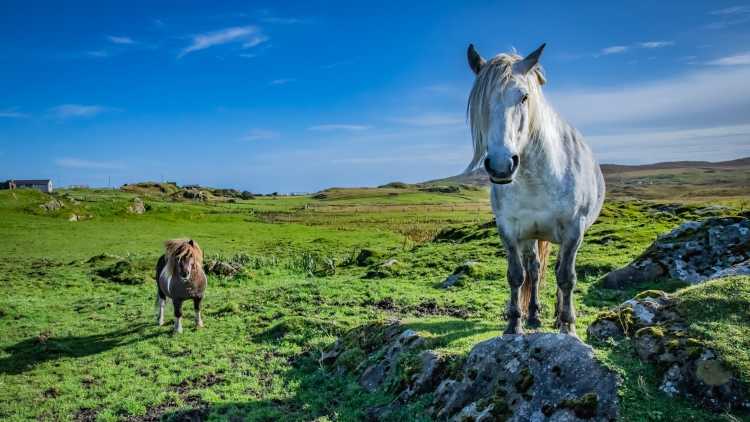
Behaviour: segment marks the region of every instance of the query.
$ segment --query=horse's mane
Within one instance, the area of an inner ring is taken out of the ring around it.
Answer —
[[[174,273],[176,261],[181,258],[192,256],[194,261],[193,264],[193,269],[197,274],[198,270],[202,270],[203,262],[203,252],[198,243],[191,239],[173,239],[165,241],[165,252],[166,264],[162,271],[162,277],[170,279]]]
[[[490,120],[490,99],[495,90],[503,88],[513,75],[513,64],[524,58],[514,52],[499,54],[484,64],[476,78],[469,96],[467,111],[473,141],[474,151],[473,157],[465,172],[469,172],[475,169],[487,154],[487,142],[485,138]],[[532,134],[537,133],[540,128],[539,110],[543,99],[541,91],[541,87],[546,81],[542,68],[537,64],[526,79],[528,83],[529,103],[530,130]]]

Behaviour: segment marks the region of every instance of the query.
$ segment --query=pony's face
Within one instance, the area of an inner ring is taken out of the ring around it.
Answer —
[[[527,57],[512,64],[509,75],[490,89],[486,103],[488,115],[483,135],[486,140],[486,157],[483,163],[492,183],[499,184],[511,183],[519,167],[523,164],[521,159],[524,148],[529,142],[530,126],[529,98],[532,93],[529,78],[537,77],[536,72],[529,72],[536,65],[544,45]],[[468,56],[470,66],[478,76],[486,63],[470,45]]]
[[[176,269],[179,276],[184,282],[190,280],[195,261],[193,255],[187,255],[181,257],[177,259],[176,265]]]

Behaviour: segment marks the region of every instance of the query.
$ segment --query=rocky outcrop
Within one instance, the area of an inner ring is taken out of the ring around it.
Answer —
[[[603,279],[603,286],[610,288],[622,288],[631,285],[663,278],[672,278],[693,284],[729,275],[750,274],[750,220],[743,217],[709,218],[699,222],[686,222],[671,232],[661,236],[639,257],[627,266],[609,273]]]
[[[133,203],[127,207],[127,211],[132,214],[138,214],[136,215],[144,214],[146,211],[146,207],[145,203],[139,198],[138,197],[134,198]]]
[[[395,321],[387,324],[373,324],[351,330],[320,356],[321,364],[340,374],[346,373],[356,376],[360,386],[368,392],[387,391],[396,397],[390,404],[366,409],[366,417],[372,421],[391,417],[404,407],[428,394],[433,398],[426,415],[437,420],[457,420],[487,421],[500,420],[523,421],[603,421],[616,420],[618,413],[617,376],[594,360],[592,349],[573,337],[560,334],[537,333],[526,336],[507,335],[490,339],[475,346],[464,361],[451,361],[429,349],[429,340]]]
[[[601,313],[587,331],[589,341],[600,342],[612,338],[631,338],[636,354],[643,361],[655,364],[663,374],[659,389],[671,396],[684,396],[697,401],[710,410],[719,411],[743,409],[750,409],[750,401],[744,387],[737,376],[727,369],[719,354],[700,339],[691,337],[688,332],[689,323],[682,318],[675,309],[676,300],[665,292],[651,290],[643,292],[634,298],[625,302],[614,310]]]

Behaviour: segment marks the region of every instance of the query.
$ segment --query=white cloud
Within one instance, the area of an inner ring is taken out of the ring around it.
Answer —
[[[279,137],[279,133],[274,131],[262,129],[252,129],[246,136],[241,139],[248,141],[255,141],[268,140],[275,139]]]
[[[591,146],[600,162],[611,163],[627,163],[638,164],[679,160],[699,160],[716,161],[734,159],[739,157],[750,156],[750,124],[743,125],[717,126],[672,130],[643,130],[631,131],[610,135],[586,136],[587,143]]]
[[[120,44],[125,45],[134,44],[135,42],[130,37],[122,36],[107,36],[107,39],[111,42],[115,44]]]
[[[707,64],[711,65],[722,66],[750,65],[750,52],[744,53],[725,57],[710,61]]]
[[[183,57],[189,53],[206,49],[219,45],[230,43],[242,43],[242,48],[248,48],[256,46],[270,39],[261,33],[259,28],[255,26],[244,26],[242,27],[232,27],[210,32],[194,35],[192,38],[192,43],[179,53],[178,57]]]
[[[282,85],[290,83],[296,81],[296,79],[294,78],[278,78],[280,79],[275,79],[269,82],[270,85]]]
[[[89,51],[85,53],[86,55],[90,57],[101,58],[109,57],[110,55],[109,51],[103,50],[92,50],[94,51]]]
[[[603,55],[617,54],[626,52],[629,48],[628,46],[611,46],[605,48],[601,50],[600,54]]]
[[[295,24],[304,22],[304,20],[298,18],[288,17],[275,17],[271,16],[269,17],[265,17],[260,20],[263,22],[273,24]]]
[[[98,161],[94,161],[82,159],[66,157],[55,159],[56,164],[61,167],[81,169],[93,169],[102,170],[106,169],[108,170],[123,169],[124,167],[121,163]]]
[[[0,110],[0,118],[26,118],[30,117],[29,114],[20,112],[15,107],[13,108],[2,110]]]
[[[750,6],[734,6],[727,8],[716,10],[710,12],[711,15],[734,15],[739,14],[750,13]]]
[[[322,124],[309,127],[307,130],[312,131],[362,131],[366,130],[371,129],[371,126],[358,124]]]
[[[648,41],[646,42],[642,42],[637,45],[641,46],[639,47],[652,49],[655,48],[661,48],[674,45],[675,43],[672,41]]]
[[[53,116],[63,120],[73,118],[87,118],[96,116],[105,112],[115,110],[111,108],[98,105],[65,104],[63,104],[49,109]]]
[[[682,126],[695,125],[698,120],[708,122],[749,121],[750,117],[743,111],[750,109],[750,66],[721,69],[703,69],[682,74],[674,77],[646,83],[631,84],[613,88],[597,88],[559,92],[551,91],[549,96],[558,111],[577,125],[602,127],[606,124],[617,123],[624,123],[632,127],[642,127],[653,124]]]
[[[390,120],[399,123],[414,126],[426,127],[443,126],[466,125],[466,119],[463,115],[451,113],[446,113],[430,112],[412,116],[395,118]]]

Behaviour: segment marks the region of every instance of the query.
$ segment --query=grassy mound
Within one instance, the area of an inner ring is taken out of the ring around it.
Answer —
[[[677,302],[676,309],[689,323],[689,330],[696,336],[700,337],[721,354],[724,361],[737,373],[744,384],[750,386],[750,277],[732,277],[708,282],[690,287],[680,291],[675,295]]]

